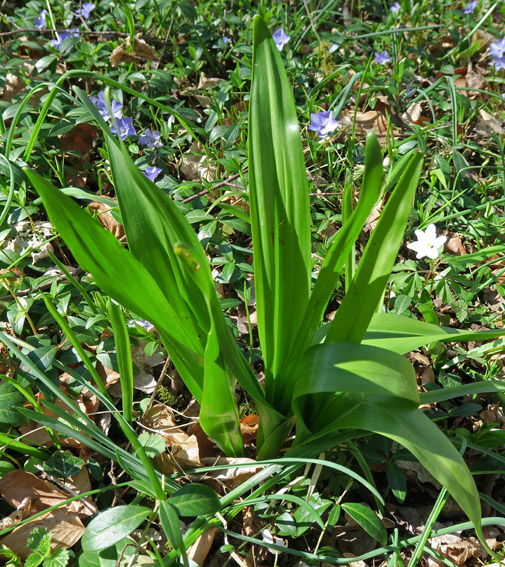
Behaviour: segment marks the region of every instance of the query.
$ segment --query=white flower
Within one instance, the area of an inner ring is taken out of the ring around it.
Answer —
[[[420,259],[426,256],[431,259],[436,259],[438,256],[438,250],[446,241],[448,237],[442,236],[436,237],[436,228],[434,224],[430,224],[424,232],[418,229],[414,231],[418,240],[407,245],[409,249],[414,250],[417,254],[417,259]]]

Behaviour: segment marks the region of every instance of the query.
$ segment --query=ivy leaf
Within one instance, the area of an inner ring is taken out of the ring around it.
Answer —
[[[76,474],[80,471],[82,467],[85,463],[83,459],[77,457],[66,451],[60,451],[56,452],[48,458],[43,467],[44,472],[52,476],[59,478],[67,478]]]

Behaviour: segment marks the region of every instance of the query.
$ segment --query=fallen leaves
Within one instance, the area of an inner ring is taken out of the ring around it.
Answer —
[[[42,515],[34,520],[15,528],[0,540],[0,545],[4,545],[16,553],[22,558],[26,558],[31,552],[26,543],[29,535],[35,527],[47,528],[51,533],[51,549],[62,548],[69,548],[76,544],[83,535],[84,527],[81,518],[89,517],[93,512],[93,507],[90,502],[86,503],[78,499],[65,504],[61,504],[71,497],[72,489],[69,489],[70,493],[65,492],[52,483],[41,479],[34,474],[21,470],[15,470],[8,473],[0,479],[0,492],[7,503],[16,510],[9,517],[12,525],[18,523],[32,515],[45,510],[53,506],[59,507]],[[73,488],[88,486],[82,475],[77,482],[74,478]]]
[[[131,62],[143,63],[147,61],[158,61],[158,57],[154,48],[138,36],[135,36],[132,47],[130,37],[126,39],[125,43],[121,44],[112,51],[110,58],[110,60],[112,67],[116,67],[123,63],[133,63]]]

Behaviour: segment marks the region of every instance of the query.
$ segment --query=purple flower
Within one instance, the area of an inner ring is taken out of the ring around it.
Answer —
[[[150,148],[159,148],[163,146],[163,144],[160,140],[161,133],[158,131],[152,131],[147,129],[142,136],[139,137],[139,141],[141,144]]]
[[[309,126],[309,130],[316,131],[321,138],[325,137],[334,130],[339,127],[338,121],[333,118],[332,112],[329,110],[316,113],[311,113],[311,123]]]
[[[227,37],[228,36],[223,36],[222,38],[224,43],[227,44],[231,42],[232,41],[231,38]]]
[[[410,82],[407,86],[406,92],[405,93],[405,97],[409,97],[414,96],[417,90],[416,88],[412,87],[412,85]]]
[[[505,54],[505,37],[495,42],[491,43],[489,48],[490,52],[490,55],[495,58],[502,58]]]
[[[381,52],[375,52],[375,62],[381,65],[384,65],[390,61],[391,61],[391,59],[388,55],[386,50],[385,50]]]
[[[154,181],[159,175],[162,171],[162,169],[155,166],[154,166],[146,168],[142,173],[151,181],[154,182]]]
[[[505,56],[501,56],[503,57],[495,57],[493,62],[491,64],[495,63],[494,64],[495,66],[495,70],[498,71],[502,69],[505,69]]]
[[[46,9],[42,9],[39,15],[39,17],[34,18],[34,28],[39,29],[44,29],[46,26],[46,17],[47,11]]]
[[[468,3],[466,7],[464,9],[464,14],[472,14],[475,10],[478,4],[478,0],[472,0],[472,1]]]
[[[116,119],[117,125],[117,130],[115,124],[111,128],[111,132],[119,137],[124,140],[129,136],[135,135],[136,131],[132,124],[132,117],[124,117]]]
[[[390,12],[391,12],[395,14],[399,14],[397,13],[401,10],[401,6],[397,0],[390,8]]]
[[[78,8],[77,12],[77,16],[81,17],[87,20],[89,17],[91,13],[95,8],[95,5],[92,3],[86,2],[84,3],[83,3],[81,8]]]
[[[62,32],[56,33],[57,35],[57,39],[55,39],[51,40],[51,42],[56,49],[60,49],[61,48],[64,41],[72,37],[79,37],[78,29],[76,28],[72,28],[72,29]]]
[[[501,98],[505,100],[505,93],[502,93],[501,97],[503,97]]]
[[[282,51],[283,47],[287,44],[291,37],[287,35],[282,28],[280,28],[274,32],[272,36],[276,46],[279,51]]]
[[[94,96],[90,97],[91,102],[96,106],[99,112],[103,119],[107,121],[111,119],[109,112],[104,96],[104,92],[99,92],[98,97]],[[122,118],[122,104],[115,100],[111,100],[111,105],[112,115],[117,119]]]

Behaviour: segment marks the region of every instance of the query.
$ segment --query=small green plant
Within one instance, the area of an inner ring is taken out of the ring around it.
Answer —
[[[51,550],[51,533],[45,528],[36,527],[30,534],[27,540],[27,544],[32,552],[25,560],[24,567],[37,567],[41,565],[44,567],[66,567],[69,560],[69,552],[65,549],[57,549]]]

